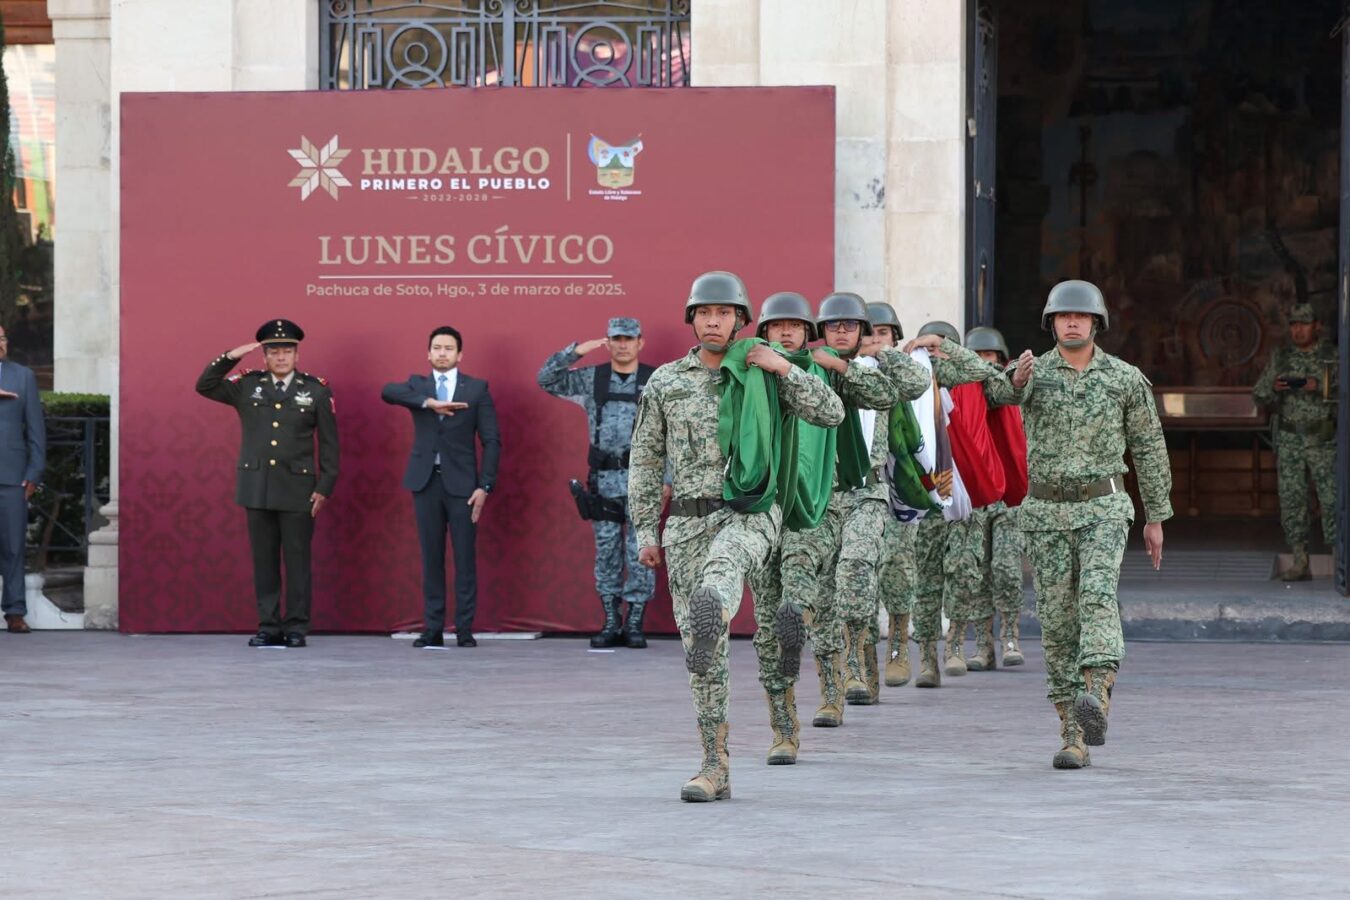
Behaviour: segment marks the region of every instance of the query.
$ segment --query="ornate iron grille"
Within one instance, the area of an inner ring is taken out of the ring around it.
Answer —
[[[388,89],[463,86],[669,87],[689,85],[690,0],[629,0],[625,2],[569,2],[561,0],[321,0],[321,89],[330,90]]]

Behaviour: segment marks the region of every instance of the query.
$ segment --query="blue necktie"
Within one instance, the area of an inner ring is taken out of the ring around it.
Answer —
[[[436,396],[438,401],[447,401],[449,397],[447,386],[447,382],[448,376],[442,374],[437,376],[437,383]],[[444,414],[440,414],[440,418],[445,418]]]

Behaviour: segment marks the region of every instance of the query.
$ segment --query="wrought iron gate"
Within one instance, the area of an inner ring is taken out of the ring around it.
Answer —
[[[690,0],[628,0],[624,2],[574,2],[555,0],[321,0],[320,88],[327,90],[469,86],[665,87],[689,85]]]
[[[997,102],[997,33],[995,12],[988,6],[981,3],[974,18],[970,116],[972,134],[967,137],[971,145],[968,155],[970,176],[968,213],[970,220],[968,228],[966,326],[993,325],[996,197],[995,193]]]

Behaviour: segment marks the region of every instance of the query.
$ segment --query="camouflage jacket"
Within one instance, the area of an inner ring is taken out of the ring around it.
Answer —
[[[588,426],[588,439],[602,450],[620,456],[630,448],[631,437],[638,403],[612,400],[603,404],[603,414],[600,415],[599,442],[594,442],[598,409],[595,402],[594,382],[598,369],[594,365],[572,370],[571,365],[580,359],[575,342],[548,358],[537,374],[537,384],[551,395],[577,404],[586,411]],[[597,472],[598,490],[601,496],[612,498],[624,497],[627,493],[628,473],[627,469],[608,469]],[[634,395],[638,393],[637,375],[611,372],[609,390],[610,395]]]
[[[632,444],[629,475],[629,508],[639,547],[657,545],[664,468],[669,460],[675,499],[721,498],[727,462],[718,440],[720,370],[708,369],[699,358],[698,348],[693,348],[686,356],[658,367],[649,380],[640,401]],[[837,426],[843,419],[843,406],[838,396],[821,380],[794,366],[787,374],[777,378],[782,408],[810,423],[825,427]],[[670,516],[659,542],[668,547],[718,527],[735,514],[727,507],[702,517]]]
[[[1132,455],[1147,522],[1160,522],[1172,516],[1170,494],[1172,481],[1167,450],[1149,382],[1138,369],[1097,347],[1093,358],[1081,373],[1074,369],[1055,348],[1036,358],[1030,382],[1015,394],[1021,402],[1028,445],[1028,475],[1033,484],[1079,485],[1127,472],[1123,454],[1128,450]],[[1078,502],[1055,502],[1026,497],[1020,515],[1022,529],[1030,531],[1076,529],[1107,519],[1134,520],[1134,505],[1129,495],[1123,492]]]
[[[1281,423],[1289,425],[1307,425],[1335,419],[1336,391],[1334,383],[1330,395],[1334,400],[1330,403],[1323,401],[1322,380],[1327,377],[1327,364],[1335,372],[1336,355],[1335,344],[1322,340],[1309,350],[1301,351],[1291,345],[1282,346],[1274,352],[1253,389],[1253,397],[1260,406],[1272,406]],[[1317,379],[1319,386],[1316,391],[1297,390],[1275,393],[1274,382],[1278,376],[1307,377]]]

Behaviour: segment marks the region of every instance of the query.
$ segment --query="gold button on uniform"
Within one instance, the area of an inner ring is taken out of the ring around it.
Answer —
[[[276,465],[276,461],[275,459],[271,459],[270,458],[269,463],[272,467]]]
[[[277,421],[272,422],[272,427],[277,428],[278,428],[280,423]]]
[[[272,446],[277,446],[278,442],[278,441],[274,439],[270,442]]]
[[[278,410],[282,408],[282,404],[280,403],[276,403],[274,407]]]

